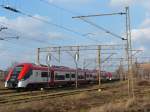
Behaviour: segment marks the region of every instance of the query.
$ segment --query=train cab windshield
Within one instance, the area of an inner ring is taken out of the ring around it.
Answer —
[[[21,71],[23,67],[24,66],[18,66],[20,67],[15,67],[11,76],[10,81],[14,81],[17,80],[18,76]]]

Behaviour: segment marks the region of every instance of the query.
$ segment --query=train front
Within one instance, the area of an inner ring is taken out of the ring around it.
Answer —
[[[5,87],[8,88],[23,88],[21,87],[26,86],[25,83],[25,81],[23,80],[25,76],[28,72],[30,67],[28,66],[30,65],[25,64],[21,64],[16,66],[12,69],[11,68],[6,78],[5,83]]]

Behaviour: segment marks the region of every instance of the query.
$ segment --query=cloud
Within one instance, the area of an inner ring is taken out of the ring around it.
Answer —
[[[122,7],[129,6],[138,5],[144,7],[142,8],[150,9],[150,1],[148,0],[110,0],[110,6],[117,7]]]
[[[129,6],[136,2],[136,0],[110,0],[110,5],[113,6],[122,6],[120,7],[125,6]]]
[[[136,41],[141,40],[139,41],[143,40],[141,41],[147,40],[145,41],[150,40],[150,18],[146,18],[141,24],[140,26],[139,24],[139,27],[135,29],[132,30],[132,36],[134,41]]]
[[[139,26],[138,28],[132,29],[132,39],[133,41],[132,42],[135,48],[143,50],[143,55],[150,55],[150,52],[149,54],[148,49],[150,49],[149,43],[150,41],[150,18],[146,18]]]
[[[0,63],[2,69],[6,69],[8,67],[10,67],[8,66],[12,64],[10,63],[17,62],[21,63],[24,62],[35,62],[35,52],[32,48],[32,51],[31,48],[28,52],[18,51],[14,52],[6,50],[5,51],[1,53],[0,57],[1,61],[1,65]]]
[[[138,29],[134,29],[132,30],[132,34],[133,40],[135,40],[136,41],[145,39],[146,40],[150,40],[150,28],[140,28]]]
[[[143,46],[141,46],[137,49],[144,51],[145,51],[146,48]]]
[[[0,17],[0,23],[1,23],[7,26],[9,31],[9,29],[12,29],[18,32],[18,33],[20,32],[24,34],[33,35],[38,32],[44,27],[44,23],[43,23],[39,21],[33,20],[32,18],[28,17],[18,17],[15,19],[9,19],[5,17]],[[37,17],[42,18],[41,16],[36,15],[33,17]]]
[[[141,28],[150,27],[150,18],[146,18],[141,24],[140,26]]]
[[[66,36],[60,32],[55,31],[51,30],[53,29],[53,26],[46,26],[48,25],[40,21],[32,19],[33,18],[21,16],[19,17],[18,17],[14,19],[9,19],[5,17],[0,17],[0,23],[3,24],[3,25],[8,27],[8,30],[6,30],[2,32],[1,31],[1,35],[3,35],[3,37],[8,37],[6,36],[15,35],[13,36],[17,35],[20,36],[20,41],[21,39],[25,40],[24,39],[28,40],[28,39],[33,42],[41,42],[49,44],[48,41],[50,39],[52,40],[53,39],[57,40],[65,38],[67,38],[67,36]],[[46,19],[48,18],[37,15],[35,15],[33,16],[39,18],[43,20],[48,20]]]
[[[0,44],[1,56],[0,54],[1,63],[0,65],[2,66],[10,64],[12,61],[27,62],[33,62],[33,60],[35,60],[34,54],[32,53],[35,53],[36,48],[40,47],[45,46],[53,45],[55,39],[56,40],[61,41],[61,39],[68,38],[69,38],[62,33],[55,31],[53,33],[53,28],[52,26],[48,26],[44,23],[40,21],[37,21],[31,18],[22,16],[18,17],[14,19],[8,19],[7,17],[1,16],[0,17],[0,24],[9,28],[0,32],[1,37],[5,37],[18,36],[20,37],[19,40],[9,40],[10,43],[3,41],[2,40]],[[44,19],[44,20],[48,18],[40,16],[38,15],[33,16],[36,17]],[[27,53],[27,51],[31,51],[32,49],[32,52],[31,53]],[[8,48],[6,51],[5,48]]]

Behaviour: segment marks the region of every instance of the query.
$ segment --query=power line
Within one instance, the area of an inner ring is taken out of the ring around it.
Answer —
[[[1,7],[10,11],[24,15],[30,17],[34,19],[45,23],[48,24],[52,25],[65,30],[76,34],[82,36],[82,34],[69,28],[59,25],[49,21],[36,17],[21,11],[17,9],[13,8],[9,6],[7,6],[1,5]]]
[[[111,32],[105,28],[101,27],[102,26],[96,25],[96,24],[82,18],[89,17],[104,16],[120,15],[122,15],[127,14],[123,12],[119,12],[117,13],[103,14],[97,14],[93,15],[81,16],[71,17],[74,18],[79,18],[88,23],[106,32],[107,33],[108,33],[117,38],[124,40],[126,40],[126,39],[116,34]],[[74,12],[70,10],[63,8],[57,5],[52,3],[53,2],[49,2],[46,0],[39,0],[41,1],[56,8],[60,9],[71,14],[75,15],[79,15],[79,13]],[[92,40],[96,41],[98,40],[94,39]]]
[[[107,33],[110,34],[115,37],[120,39],[125,40],[124,38],[114,33],[113,33],[105,28],[98,25],[93,22],[90,21],[83,18],[79,18],[82,20],[93,26],[97,27],[97,28],[102,30]]]
[[[11,24],[5,23],[5,22],[0,22],[1,24],[7,25],[7,26],[10,26],[9,29],[12,29],[14,32],[18,32],[21,33],[22,35],[24,34],[30,36],[29,34],[10,28],[11,27],[15,28],[16,26],[15,25],[10,25]],[[32,40],[38,42],[38,43],[46,43],[46,44],[50,44],[50,43],[48,43],[48,41],[40,40],[39,39],[35,39],[35,38],[28,38],[29,40]],[[99,41],[91,37],[88,37],[88,39],[93,40],[93,41],[98,42]],[[9,33],[11,35],[12,33]],[[21,35],[19,34],[21,38]],[[42,36],[43,34],[41,34]],[[85,36],[87,36],[87,34]],[[8,32],[7,32],[8,33]],[[27,37],[26,37],[27,38]]]
[[[11,26],[15,28],[16,26],[13,25],[13,26],[7,23],[4,23],[4,22],[0,22],[1,24],[5,24],[5,25],[10,26],[9,29],[11,29],[14,30],[15,32],[20,32],[21,34],[25,34],[23,32],[17,31],[17,30],[10,28]],[[38,39],[28,38],[29,39],[40,43],[46,43],[46,44],[50,44],[47,42],[43,40],[38,40]],[[29,34],[26,33],[26,35],[29,35],[30,36]],[[9,34],[11,34],[10,32]],[[7,32],[8,33],[8,32]],[[27,38],[27,37],[26,37]]]
[[[127,13],[121,12],[117,13],[110,13],[106,14],[108,13],[104,14],[97,14],[93,15],[81,16],[71,17],[74,18],[86,18],[89,17],[87,18],[91,17],[95,17],[99,16],[97,17],[102,16],[106,16],[119,15],[123,15]]]
[[[49,2],[46,0],[39,0],[42,2],[46,3],[46,4],[56,8],[64,11],[73,15],[79,15],[79,13],[75,12],[65,8],[59,6],[51,2]],[[84,36],[88,38],[90,40],[92,40],[96,42],[102,42],[94,38],[89,37],[88,34],[93,34],[91,33],[85,33],[87,34],[82,34],[82,36]]]
[[[76,16],[71,18],[78,18],[89,24],[98,28],[111,35],[117,38],[119,38],[123,40],[128,40],[110,31],[105,28],[100,26],[95,23],[85,19],[86,18],[93,17],[102,16],[106,16],[119,15],[126,15],[126,13],[122,12],[118,12],[120,13],[112,13],[98,14],[93,15],[81,16]]]
[[[54,26],[67,31],[70,32],[74,33],[75,34],[80,36],[85,37],[90,40],[98,42],[96,41],[100,41],[98,40],[92,39],[87,36],[84,35],[86,34],[83,34],[72,29],[65,27],[61,25],[59,25],[55,23],[42,19],[34,16],[21,11],[12,7],[7,5],[8,6],[2,5],[0,5],[1,7],[12,12],[16,13],[21,14],[34,19],[35,20],[37,20],[50,25]]]
[[[46,0],[39,0],[42,2],[46,3],[46,4],[56,8],[64,11],[73,15],[79,15],[79,13],[77,13],[68,9],[61,7],[53,3]]]
[[[0,40],[13,39],[19,39],[19,36],[11,36],[7,37],[0,37]],[[7,27],[2,26],[0,29],[0,31],[8,29]]]
[[[5,38],[0,37],[0,40],[11,39],[19,39],[19,36],[13,36],[15,37],[11,36],[9,37],[3,37]]]

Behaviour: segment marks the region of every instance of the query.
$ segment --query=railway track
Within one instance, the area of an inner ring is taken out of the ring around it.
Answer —
[[[10,99],[11,98],[5,99],[0,100],[0,106],[7,105],[16,104],[20,103],[24,103],[34,101],[45,100],[43,99],[52,98],[61,97],[71,95],[78,94],[82,92],[85,92],[98,90],[98,88],[94,88],[90,89],[86,89],[72,90],[67,91],[63,92],[57,92],[51,93],[45,92],[47,93],[43,92],[45,93],[29,96],[30,95],[21,97],[17,97]]]
[[[38,91],[38,89],[32,90],[23,90],[19,91],[16,89],[17,90],[13,89],[7,89],[3,88],[5,89],[0,89],[0,97],[3,96],[9,96],[16,95],[20,94],[21,96],[21,94],[24,95],[28,94],[29,93],[34,93],[41,92],[40,88]],[[65,90],[74,89],[74,86],[69,86],[71,87],[53,87],[44,89],[44,91],[48,92],[48,91],[52,92],[53,91]],[[96,86],[93,84],[89,85],[91,84],[82,86],[78,87],[80,88],[87,88],[92,86]]]
[[[6,89],[4,90],[0,90],[0,95],[9,94],[16,93],[16,90],[10,90]]]
[[[52,93],[62,91],[73,89],[75,88],[56,88],[58,89],[54,88],[50,88],[52,89],[48,89],[43,91],[39,90],[29,91],[19,92],[15,91],[14,93],[6,94],[4,94],[0,95],[0,102],[1,100],[1,99],[5,99],[18,97],[27,96],[31,96],[35,95],[44,94],[51,92]]]
[[[94,90],[98,90],[96,85],[95,85],[91,87],[91,85],[87,85],[89,86],[83,86],[77,89],[73,88],[75,87],[59,88],[51,88],[47,90],[41,91],[33,91],[19,92],[19,93],[17,92],[9,94],[4,94],[0,95],[0,106],[5,105],[21,103],[28,102],[32,101],[43,100],[47,98],[52,98],[59,97],[63,96],[76,94],[82,92],[90,91]],[[112,84],[104,84],[102,87],[103,90],[111,89],[112,88]],[[118,84],[116,83],[114,83],[113,86],[114,87],[118,86]]]
[[[1,88],[0,91],[7,90],[9,89],[6,88]]]

